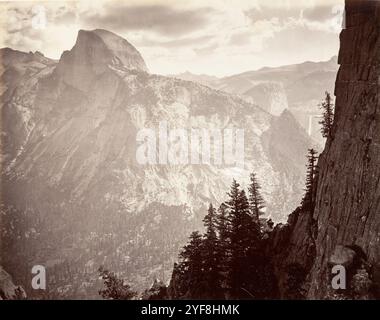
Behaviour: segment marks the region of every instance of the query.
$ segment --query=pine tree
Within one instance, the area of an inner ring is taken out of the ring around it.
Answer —
[[[211,203],[210,203],[207,215],[204,217],[203,222],[206,230],[205,237],[205,241],[211,242],[211,243],[215,245],[217,240],[217,236],[216,232],[217,228],[217,222],[216,211]]]
[[[235,216],[237,213],[239,209],[239,200],[240,192],[239,188],[240,186],[236,181],[234,178],[233,180],[230,191],[230,192],[226,194],[228,195],[230,199],[226,202],[226,205],[229,210],[229,215],[231,216]]]
[[[317,171],[316,164],[317,158],[317,153],[314,149],[310,149],[309,148],[307,157],[308,161],[307,168],[306,183],[305,194],[303,198],[301,203],[302,207],[306,208],[307,209],[311,209],[314,207],[313,200],[314,196],[315,180]]]
[[[331,98],[330,93],[326,91],[325,94],[325,99],[320,106],[322,110],[322,118],[319,124],[321,124],[321,132],[323,137],[326,138],[330,136],[331,136],[331,132],[334,119],[334,105]]]
[[[105,288],[100,290],[99,289],[99,293],[104,299],[121,300],[130,300],[138,294],[130,289],[130,285],[126,284],[124,280],[117,277],[115,273],[106,270],[102,267],[98,269],[100,276],[104,281]]]
[[[203,267],[203,260],[202,256],[203,246],[203,242],[202,235],[197,231],[195,231],[190,234],[189,243],[185,246],[180,254],[181,261],[178,267],[178,270],[183,276],[182,282],[184,282],[187,284],[183,287],[187,287],[188,291],[186,294],[188,298],[199,298],[199,296],[202,292],[201,288]]]
[[[259,240],[259,227],[250,213],[250,206],[244,190],[239,190],[239,185],[234,179],[229,194],[230,199],[226,204],[229,210],[230,232],[230,243],[229,247],[230,255],[228,266],[229,271],[228,280],[232,295],[236,298],[247,296],[247,286],[249,282],[249,275],[247,272],[250,262],[251,253],[258,244]]]
[[[219,245],[222,247],[226,247],[228,245],[229,239],[229,224],[228,213],[228,209],[227,204],[223,203],[219,206],[218,211],[216,226],[217,226]]]
[[[190,236],[188,244],[184,246],[183,250],[180,254],[183,264],[187,270],[191,273],[198,274],[202,271],[202,246],[203,242],[202,235],[197,231],[193,231]]]
[[[226,260],[228,258],[228,254],[227,249],[230,243],[230,222],[228,216],[228,208],[226,204],[222,203],[219,207],[217,217],[216,224],[218,235],[218,245],[221,252],[221,255],[223,255],[222,259]]]
[[[220,263],[220,253],[218,240],[216,231],[217,229],[217,220],[216,211],[212,205],[210,204],[207,215],[203,218],[204,225],[206,229],[203,242],[203,280],[206,284],[205,293],[208,293],[208,298],[216,298],[221,296],[221,286]]]
[[[245,253],[249,253],[249,251],[257,247],[260,236],[260,228],[258,223],[255,219],[251,213],[248,199],[244,190],[239,191],[239,219],[241,224],[239,225],[240,231],[237,237],[240,241],[236,242],[240,245]]]
[[[228,209],[226,204],[222,203],[218,209],[217,220],[218,242],[218,252],[219,268],[221,275],[221,286],[225,286],[228,274],[229,253],[230,241],[230,223],[228,217]]]
[[[260,216],[265,213],[261,210],[266,207],[264,206],[265,202],[260,192],[261,187],[257,180],[255,173],[250,174],[250,184],[248,188],[249,196],[249,202],[250,208],[252,215],[256,221],[256,222],[260,222],[259,221]]]
[[[170,296],[178,298],[197,299],[223,298],[227,295],[231,298],[257,298],[264,299],[277,297],[276,280],[270,258],[266,255],[265,242],[262,236],[259,223],[252,213],[249,201],[244,190],[240,190],[239,184],[233,179],[228,201],[220,205],[217,215],[211,203],[207,214],[203,220],[206,229],[203,238],[197,231],[191,234],[189,243],[185,246],[180,255],[181,259],[180,263],[174,266],[170,288]]]
[[[163,300],[167,299],[167,288],[165,284],[161,281],[157,279],[155,279],[150,289],[146,289],[142,294],[142,300]]]
[[[239,288],[241,280],[239,273],[242,267],[241,264],[242,256],[245,256],[241,253],[242,249],[239,243],[240,241],[240,231],[242,227],[241,215],[240,208],[240,194],[239,185],[234,178],[231,187],[229,194],[228,192],[229,199],[226,203],[228,210],[228,216],[230,224],[230,242],[227,248],[230,257],[227,268],[228,270],[227,281],[232,293],[232,294],[236,295],[237,288]]]

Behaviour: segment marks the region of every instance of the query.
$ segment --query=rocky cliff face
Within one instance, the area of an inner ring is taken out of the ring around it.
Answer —
[[[291,216],[287,225],[277,227],[273,235],[272,249],[280,255],[275,260],[280,280],[286,278],[285,267],[294,262],[305,274],[304,288],[309,298],[317,298],[336,297],[337,293],[331,289],[332,266],[339,264],[346,266],[349,297],[369,297],[377,294],[380,282],[380,146],[380,3],[376,1],[356,1],[346,0],[346,27],[341,34],[341,46],[339,56],[340,69],[337,78],[335,91],[336,99],[336,111],[333,131],[318,162],[319,170],[316,197],[316,204],[313,212],[296,212]],[[357,285],[358,281],[362,281],[361,285]]]
[[[341,32],[341,47],[339,55],[340,68],[337,79],[335,92],[336,98],[336,117],[332,138],[327,141],[326,148],[319,163],[320,169],[319,182],[314,217],[318,219],[318,236],[316,240],[317,253],[311,276],[310,296],[322,297],[328,283],[328,275],[331,271],[328,267],[328,262],[338,245],[358,247],[365,255],[367,261],[372,267],[372,274],[379,284],[380,257],[380,112],[380,3],[376,1],[347,1],[346,10],[346,29]]]
[[[0,300],[19,300],[26,299],[26,294],[23,288],[14,284],[11,276],[0,266]]]
[[[94,78],[102,74],[107,70],[114,68],[124,70],[134,70],[147,72],[147,68],[143,59],[138,51],[124,39],[108,31],[100,29],[90,31],[80,30],[77,39],[75,46],[69,51],[65,51],[62,56],[56,70],[57,74],[62,78],[64,82],[83,91],[88,91],[90,86],[94,81]]]
[[[0,50],[3,63],[1,104],[2,120],[2,229],[4,256],[4,266],[18,276],[18,280],[29,283],[30,269],[33,264],[47,265],[55,276],[54,292],[67,296],[88,296],[98,266],[102,264],[130,279],[133,284],[147,288],[154,276],[165,280],[170,274],[172,263],[189,232],[200,227],[202,218],[209,202],[218,203],[225,200],[225,193],[234,177],[245,185],[252,170],[258,173],[268,205],[268,214],[280,219],[300,202],[304,177],[303,157],[311,142],[289,113],[274,117],[257,106],[232,95],[192,82],[149,74],[139,53],[125,40],[105,30],[80,31],[75,45],[70,51],[64,52],[59,62],[43,58],[38,54],[27,54],[5,49]],[[161,121],[166,121],[169,129],[182,128],[217,129],[240,128],[245,130],[245,157],[244,167],[229,165],[142,165],[136,161],[137,132],[145,127],[157,130]],[[280,154],[303,162],[299,165],[283,166]],[[297,140],[292,140],[291,135],[298,135]]]

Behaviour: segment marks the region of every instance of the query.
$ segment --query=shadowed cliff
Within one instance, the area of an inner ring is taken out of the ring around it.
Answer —
[[[272,240],[268,250],[273,253],[276,272],[281,286],[289,275],[287,269],[288,265],[297,265],[304,275],[302,286],[307,298],[340,298],[344,296],[351,298],[370,298],[377,295],[380,281],[380,162],[380,117],[379,113],[380,95],[379,91],[380,59],[380,1],[358,1],[346,0],[345,27],[340,35],[339,70],[335,86],[336,110],[333,129],[318,163],[319,170],[314,209],[307,212],[297,209],[289,218],[288,224],[277,226],[272,234]],[[332,267],[337,264],[345,266],[347,273],[347,292],[334,292],[331,287]]]

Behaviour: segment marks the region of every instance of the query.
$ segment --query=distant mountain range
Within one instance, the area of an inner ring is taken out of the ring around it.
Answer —
[[[255,71],[250,71],[226,77],[220,78],[204,75],[198,75],[187,72],[171,76],[181,79],[197,82],[219,90],[238,95],[244,99],[259,106],[273,115],[279,115],[285,109],[289,109],[299,122],[312,137],[322,145],[324,142],[319,131],[318,116],[321,112],[318,106],[323,99],[326,90],[333,94],[335,81],[338,68],[337,57],[333,56],[330,60],[319,62],[306,62],[298,64],[275,67],[265,67]]]

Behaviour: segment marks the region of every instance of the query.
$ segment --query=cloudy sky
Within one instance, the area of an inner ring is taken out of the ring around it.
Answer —
[[[343,6],[344,0],[215,0],[208,1],[155,0],[95,1],[21,1],[0,2],[0,47],[8,47],[25,51],[40,51],[49,57],[59,59],[63,50],[72,49],[79,29],[90,29],[103,28],[114,32],[124,37],[141,52],[151,72],[162,74],[173,74],[186,71],[221,76],[225,76],[259,68],[265,66],[276,66],[301,62],[327,60],[338,53]]]

